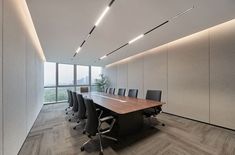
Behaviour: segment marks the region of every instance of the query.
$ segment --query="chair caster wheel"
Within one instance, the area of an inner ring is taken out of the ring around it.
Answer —
[[[165,126],[164,122],[163,124],[162,122],[162,126]]]
[[[77,123],[80,123],[80,121],[77,121]]]
[[[84,147],[81,147],[80,150],[83,151],[84,151]]]
[[[74,129],[72,130],[76,130],[76,126],[72,128]]]
[[[74,114],[71,115],[74,116]]]
[[[83,131],[82,134],[85,134],[86,132],[87,131]]]
[[[68,115],[68,112],[66,112],[66,115]]]
[[[71,119],[67,120],[70,122],[71,122]]]
[[[103,155],[103,152],[100,152],[99,155]]]

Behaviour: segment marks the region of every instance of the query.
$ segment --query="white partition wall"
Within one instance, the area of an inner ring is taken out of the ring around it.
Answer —
[[[211,107],[210,111],[211,123],[235,129],[235,21],[229,22],[214,28],[210,32],[210,43],[211,47],[210,58],[210,72],[211,98],[210,107]]]
[[[0,28],[0,100],[0,108],[1,112],[0,121],[0,127],[1,131],[0,136],[1,139],[0,144],[0,155],[16,155],[20,149],[40,110],[43,103],[43,67],[44,59],[40,53],[40,49],[38,46],[33,29],[32,24],[29,18],[26,2],[25,0],[4,0],[4,6],[2,6],[2,1],[0,1],[2,7],[0,13],[4,10],[3,15],[3,20],[0,18],[1,23]]]
[[[143,98],[143,96],[144,90],[143,92],[144,86],[143,84],[144,80],[144,74],[143,70],[144,64],[144,60],[141,56],[141,58],[137,58],[129,61],[128,66],[128,89],[138,89],[138,98]]]
[[[105,71],[109,77],[111,71],[113,75],[117,74],[118,79],[129,79],[128,80],[126,88],[138,88],[140,92],[139,98],[145,97],[146,91],[149,89],[160,89],[164,92],[161,100],[168,103],[162,108],[166,112],[193,119],[233,129],[235,129],[235,106],[234,102],[235,98],[235,31],[235,19],[233,20],[186,37],[156,48],[114,63],[107,66]],[[128,67],[128,75],[121,69],[115,70],[116,67],[120,68],[124,62]],[[116,88],[125,86],[118,80]]]
[[[204,31],[191,36],[168,44],[168,108],[169,112],[177,115],[181,115],[190,118],[206,122],[209,122],[209,47],[208,32]]]

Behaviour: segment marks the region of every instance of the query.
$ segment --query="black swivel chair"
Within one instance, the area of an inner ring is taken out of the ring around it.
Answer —
[[[118,95],[121,96],[125,96],[126,89],[123,88],[119,88],[118,91]]]
[[[80,123],[74,127],[73,126],[74,131],[78,125],[81,125],[79,124],[87,118],[86,115],[86,109],[83,96],[81,94],[77,94],[78,108],[79,106],[78,111],[78,122],[76,123]]]
[[[72,116],[75,116],[75,113],[77,113],[79,108],[78,106],[77,93],[76,92],[72,92],[73,103],[72,112],[73,110]],[[69,120],[70,122],[72,119],[72,117],[70,117]]]
[[[66,111],[71,108],[70,106],[71,102],[70,93],[69,95],[70,91],[69,93],[70,90],[67,90],[68,101],[67,101],[69,105],[68,106],[65,110]]]
[[[138,89],[129,89],[128,96],[129,97],[137,98],[138,94]]]
[[[152,100],[161,102],[161,98],[162,92],[161,90],[147,90],[146,99],[148,100]],[[148,118],[152,117],[150,116],[155,116],[159,114],[162,110],[161,105],[160,107],[150,108],[143,111],[143,115],[144,115]],[[165,124],[162,123],[163,127]]]
[[[114,94],[115,92],[115,88],[109,88],[109,94]]]
[[[69,102],[69,106],[70,108],[74,106],[73,105],[74,100],[73,102],[72,91],[70,90],[68,90],[68,94]],[[66,111],[67,111],[66,114],[67,116],[68,112],[67,109]]]
[[[94,104],[93,100],[89,99],[84,99],[85,105],[86,105],[87,115],[88,115],[86,124],[85,129],[85,133],[89,135],[88,136],[90,139],[82,145],[81,150],[82,151],[84,151],[84,148],[87,143],[88,143],[92,140],[91,137],[93,136],[97,136],[99,137],[100,147],[100,155],[104,154],[103,153],[102,140],[102,138],[106,138],[112,140],[117,141],[117,139],[110,137],[104,134],[111,132],[109,131],[111,131],[116,120],[113,116],[108,116],[101,118],[101,116],[103,112],[101,111],[99,116],[98,116],[95,104]],[[111,122],[109,126],[105,128],[101,128],[103,123],[108,121],[112,121]]]

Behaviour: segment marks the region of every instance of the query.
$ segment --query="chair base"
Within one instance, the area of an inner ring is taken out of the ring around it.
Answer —
[[[106,135],[102,135],[101,133],[98,134],[100,145],[100,153],[98,154],[103,155],[103,149],[102,142],[102,138],[104,138],[115,141],[115,142],[119,141],[117,139]],[[85,149],[85,145],[89,143],[92,139],[89,135],[88,137],[91,138],[83,144],[80,149],[82,151],[86,150]]]

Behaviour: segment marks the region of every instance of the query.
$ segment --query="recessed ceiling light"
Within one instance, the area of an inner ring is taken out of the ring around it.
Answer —
[[[108,5],[106,8],[98,19],[96,23],[95,22],[95,26],[99,26],[98,25],[101,21],[107,12],[109,11],[110,7]]]
[[[103,55],[105,56],[100,57],[100,61],[101,60],[107,57],[107,55]]]
[[[144,34],[142,34],[140,35],[128,42],[130,44],[138,40],[144,36]]]

